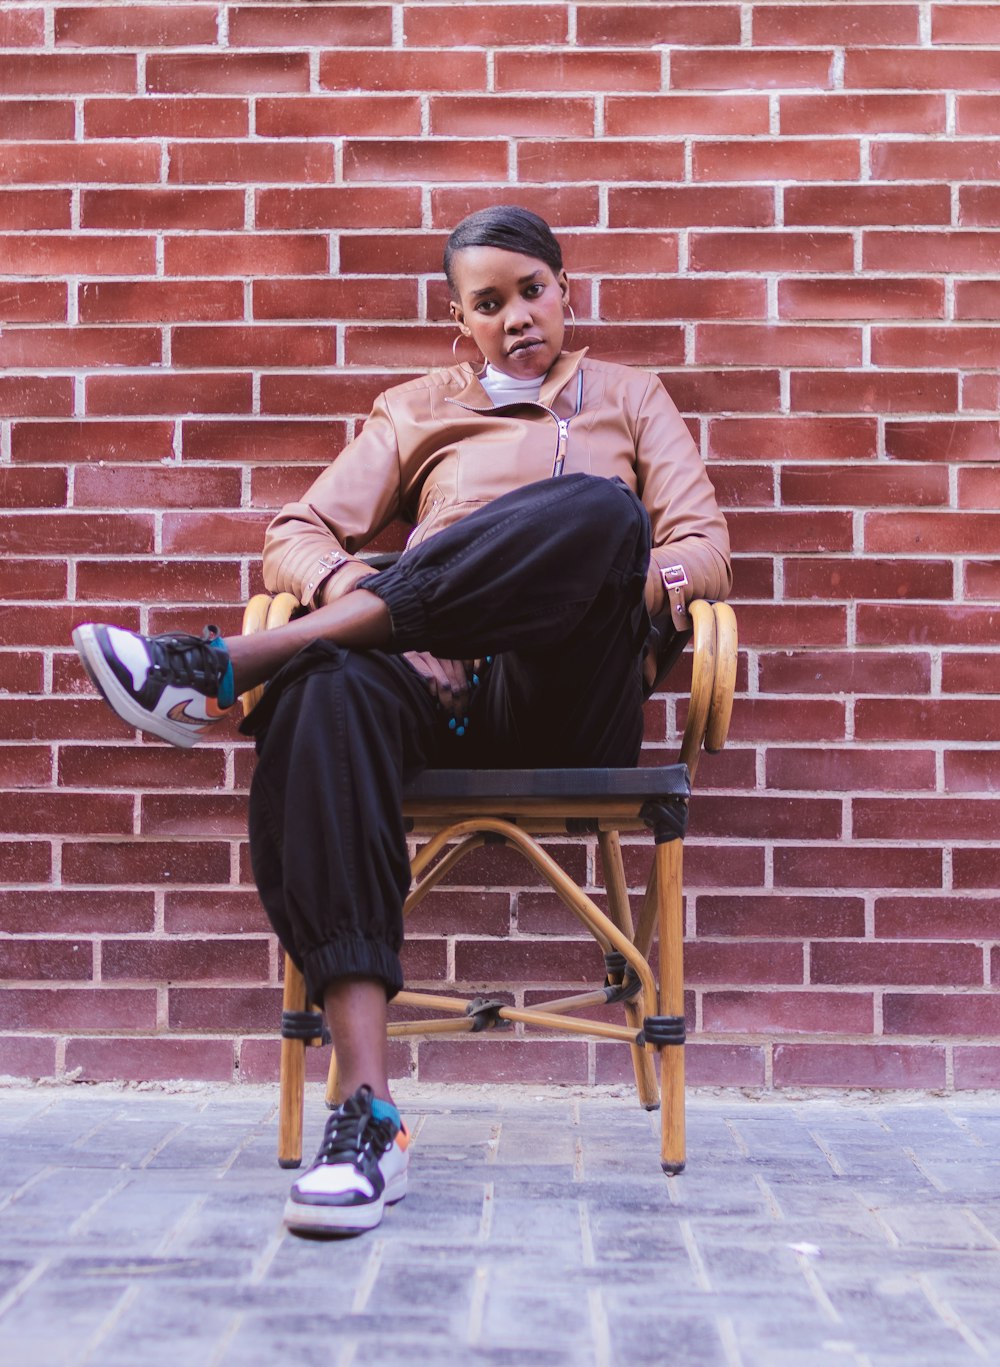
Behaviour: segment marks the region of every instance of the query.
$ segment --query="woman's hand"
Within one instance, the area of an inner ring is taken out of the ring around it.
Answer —
[[[474,668],[473,661],[444,660],[424,652],[405,652],[403,657],[424,681],[431,693],[443,708],[461,721],[467,712],[471,676]]]

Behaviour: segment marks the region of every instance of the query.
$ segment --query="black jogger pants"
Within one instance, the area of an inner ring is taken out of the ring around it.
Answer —
[[[642,736],[641,654],[649,626],[643,599],[650,547],[649,521],[641,502],[621,481],[580,474],[540,482],[499,497],[410,551],[395,566],[361,583],[389,606],[393,635],[389,651],[350,651],[323,641],[307,646],[274,677],[245,728],[257,737],[258,761],[250,796],[250,839],[253,873],[266,911],[284,947],[304,973],[310,998],[320,1004],[327,984],[346,975],[381,978],[390,997],[401,988],[402,905],[411,882],[401,808],[403,784],[427,767],[541,767],[628,766],[637,762]],[[469,699],[467,733],[459,738],[422,678],[399,656],[410,649],[463,660],[491,657]]]

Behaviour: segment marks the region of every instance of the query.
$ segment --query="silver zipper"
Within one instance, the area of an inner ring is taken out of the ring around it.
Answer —
[[[582,409],[583,393],[583,371],[578,369],[577,404],[571,418],[562,419],[552,409],[536,400],[494,405],[487,407],[471,405],[450,397],[444,400],[465,410],[479,414],[496,413],[527,406],[540,409],[550,415],[557,424],[557,436],[552,477],[562,476],[567,452],[569,424],[572,418],[578,416]]]

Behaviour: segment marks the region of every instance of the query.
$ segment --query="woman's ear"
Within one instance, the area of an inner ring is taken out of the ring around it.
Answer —
[[[570,288],[567,274],[565,270],[561,270],[556,278],[561,290],[562,298],[564,304],[568,304],[570,297]]]
[[[464,313],[458,301],[452,300],[449,305],[449,312],[452,320],[462,331],[465,335],[469,335],[464,320]]]

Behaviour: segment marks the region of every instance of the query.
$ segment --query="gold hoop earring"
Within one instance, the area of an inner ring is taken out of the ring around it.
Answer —
[[[453,340],[452,349],[453,356],[458,362],[457,348],[459,343],[466,335],[459,330],[456,334]],[[473,343],[482,360],[485,362],[485,357],[479,348]],[[475,365],[475,361],[469,363]]]
[[[568,309],[571,321],[570,342],[575,334],[576,323],[575,314],[571,303],[567,300],[566,308]]]

